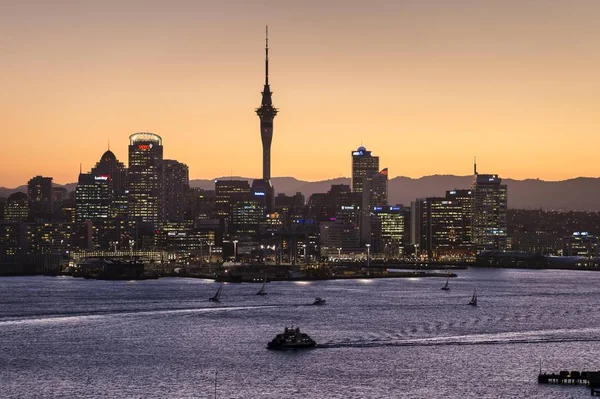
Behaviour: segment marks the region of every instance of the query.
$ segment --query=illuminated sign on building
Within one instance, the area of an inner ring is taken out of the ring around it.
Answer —
[[[363,151],[355,151],[351,154],[354,156],[362,156],[364,155]]]
[[[152,148],[152,144],[151,143],[149,144],[138,144],[138,149],[143,151],[147,151],[151,149]]]
[[[265,196],[265,193],[263,192],[255,192],[254,195],[257,196]]]
[[[97,181],[108,181],[110,180],[110,176],[108,175],[100,175],[98,176],[94,176],[94,179]]]

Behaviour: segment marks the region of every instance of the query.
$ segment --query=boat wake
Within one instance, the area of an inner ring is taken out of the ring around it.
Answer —
[[[325,342],[317,345],[318,348],[361,348],[384,347],[441,346],[480,345],[532,344],[541,343],[595,342],[600,342],[600,328],[586,328],[582,329],[569,329],[534,331],[494,333],[423,338],[401,339],[379,338],[358,340],[347,340],[340,342]]]
[[[283,305],[258,305],[256,306],[226,306],[176,309],[152,310],[133,310],[103,311],[82,313],[33,315],[22,317],[8,317],[4,320],[0,320],[0,326],[23,325],[76,323],[88,321],[100,320],[104,318],[115,317],[144,316],[182,314],[206,313],[232,311],[280,307]]]

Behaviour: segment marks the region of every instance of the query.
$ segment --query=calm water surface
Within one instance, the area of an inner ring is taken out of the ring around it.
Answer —
[[[211,281],[177,278],[132,282],[115,282],[49,277],[0,278],[0,397],[18,398],[214,398],[215,371],[218,371],[218,398],[559,398],[590,397],[586,387],[541,386],[536,383],[540,359],[547,370],[600,370],[600,273],[567,271],[466,270],[450,281],[450,292],[439,290],[446,280],[438,278],[323,281],[310,283],[276,282],[268,284],[265,298],[254,294],[261,286],[254,284],[227,284],[220,305],[207,301],[219,285]],[[268,341],[288,325],[298,325],[322,346],[310,351],[275,352],[264,349]],[[466,306],[476,286],[479,294],[479,307]],[[309,306],[317,295],[327,299],[325,307]]]

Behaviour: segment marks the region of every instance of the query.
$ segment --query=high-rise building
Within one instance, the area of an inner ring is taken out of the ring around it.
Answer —
[[[36,176],[28,181],[28,194],[30,207],[29,212],[30,217],[34,219],[49,219],[53,211],[52,202],[53,197],[52,188],[52,177],[48,177]]]
[[[216,216],[220,218],[229,218],[230,210],[232,202],[248,197],[251,193],[251,189],[247,180],[218,180],[215,182],[216,202]]]
[[[273,121],[279,110],[272,105],[272,93],[270,89],[269,81],[268,34],[268,28],[267,26],[266,36],[265,59],[265,82],[262,97],[261,106],[255,110],[260,119],[260,123],[261,137],[263,149],[263,166],[262,183],[260,183],[265,193],[267,210],[268,214],[272,212],[274,207],[274,190],[271,181],[271,146],[273,134]],[[256,185],[253,182],[253,187]]]
[[[109,175],[82,174],[79,175],[78,182],[76,189],[76,222],[83,222],[89,219],[95,225],[100,221],[108,219],[110,216],[113,194],[111,187]]]
[[[356,150],[351,152],[352,160],[352,192],[362,192],[363,190],[364,178],[371,175],[379,172],[379,156],[371,156],[371,151],[367,151],[365,147],[361,146]]]
[[[10,195],[7,199],[5,204],[4,219],[9,222],[24,222],[28,220],[29,214],[29,198],[25,193],[21,192],[17,192]]]
[[[456,257],[461,255],[464,251],[462,230],[463,222],[462,206],[456,201],[449,200],[445,198],[433,197],[423,199],[419,199],[413,204],[412,209],[412,242],[418,252],[426,254],[428,258],[440,259],[446,257]]]
[[[163,157],[163,151],[162,138],[156,134],[145,132],[132,134],[129,138],[130,142],[129,147],[128,200],[128,211],[130,221],[142,222],[151,225],[155,225],[159,218],[160,185],[159,176],[160,167]]]
[[[118,161],[114,153],[109,149],[103,154],[90,173],[97,176],[103,175],[106,176],[110,176],[111,189],[113,190],[117,196],[123,194],[127,187],[127,169],[123,162]]]
[[[472,242],[472,227],[473,205],[473,190],[469,189],[454,189],[446,192],[446,199],[459,203],[462,208],[463,223],[462,228],[462,242],[466,244]]]
[[[410,210],[400,205],[394,206],[377,206],[372,209],[371,224],[371,252],[375,254],[383,254],[386,259],[401,259],[404,255],[404,250],[406,243],[406,231],[410,224]]]
[[[472,239],[478,250],[483,250],[496,249],[503,250],[507,249],[507,224],[506,220],[507,208],[507,186],[502,184],[502,180],[498,175],[486,174],[478,174],[475,167],[475,172],[472,190],[473,194]]]
[[[162,221],[183,221],[185,218],[184,212],[185,198],[186,193],[189,188],[189,170],[187,165],[174,160],[163,160],[160,165],[159,174],[159,179],[161,186],[160,211],[160,215],[159,219]]]

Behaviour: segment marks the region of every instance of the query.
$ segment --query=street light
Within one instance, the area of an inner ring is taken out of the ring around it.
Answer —
[[[233,241],[234,249],[234,263],[237,258],[237,246],[238,240],[233,240],[232,243]]]
[[[209,248],[209,256],[208,263],[210,264],[212,260],[212,247],[214,244],[213,242],[209,242],[208,244]]]
[[[304,252],[304,263],[307,264],[308,264],[307,259],[307,245],[305,244],[303,244]]]
[[[341,252],[342,248],[340,247],[337,248],[338,254],[338,262],[341,262]]]
[[[366,244],[367,250],[367,276],[370,276],[370,248],[371,244]]]
[[[129,240],[130,248],[130,260],[133,261],[133,252],[134,240],[132,239]]]
[[[199,238],[200,248],[200,266],[202,266],[203,262],[203,242],[202,238]]]

